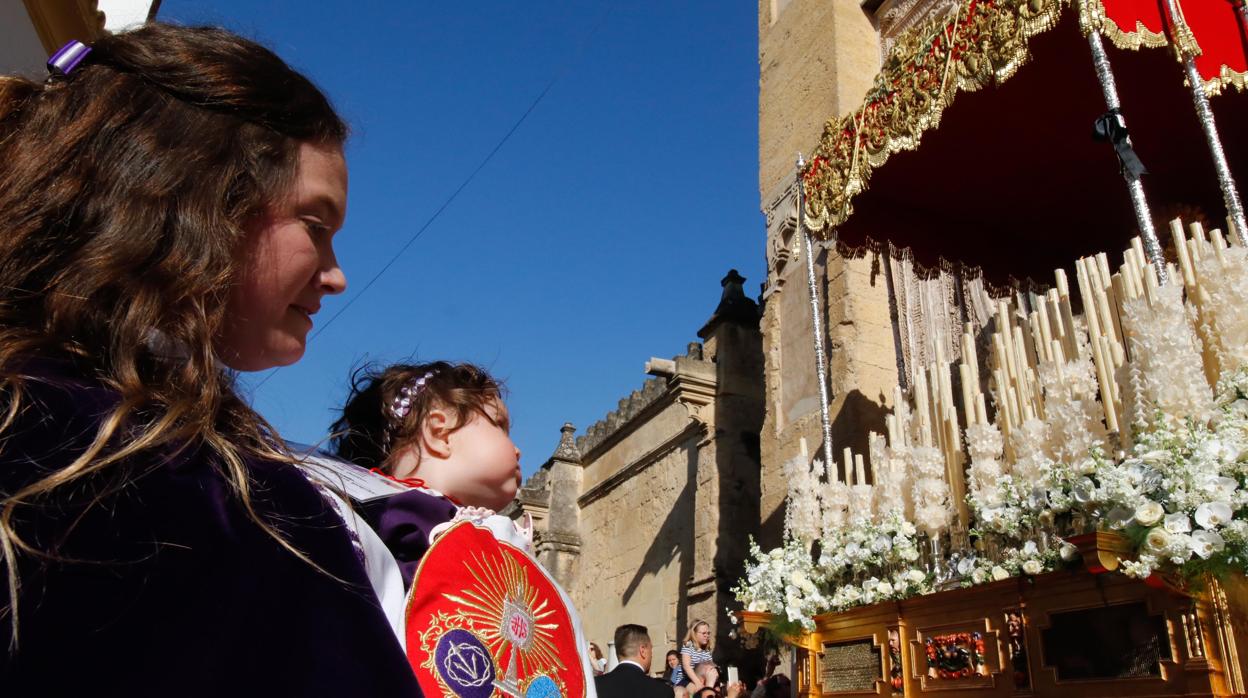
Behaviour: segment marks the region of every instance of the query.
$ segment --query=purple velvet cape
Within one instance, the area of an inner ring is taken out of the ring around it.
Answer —
[[[421,559],[430,546],[429,534],[437,525],[450,521],[458,509],[449,500],[418,490],[409,490],[368,505],[364,510],[366,517],[398,562],[404,581],[405,588],[410,589],[413,577]]]
[[[283,549],[249,519],[212,460],[201,451],[187,448],[180,453],[134,459],[124,464],[129,480],[123,487],[101,477],[61,490],[48,504],[22,509],[16,523],[26,540],[61,557],[51,561],[21,555],[20,643],[15,653],[4,651],[12,635],[8,617],[0,618],[0,696],[420,696],[420,690],[370,586],[363,567],[343,525],[320,494],[290,465],[267,462],[248,462],[256,510],[279,526],[290,543],[343,582],[332,579]],[[7,493],[69,464],[91,441],[103,416],[119,399],[115,393],[76,374],[66,365],[41,361],[28,369],[23,412],[0,438],[0,492]],[[9,601],[7,587],[0,589],[0,606]],[[95,493],[113,490],[92,506]]]

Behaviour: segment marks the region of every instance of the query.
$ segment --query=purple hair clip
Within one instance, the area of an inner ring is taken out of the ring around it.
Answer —
[[[76,40],[70,40],[50,57],[47,63],[47,68],[50,74],[54,75],[67,76],[81,63],[92,50],[90,46]]]
[[[402,387],[392,402],[390,409],[392,419],[396,424],[404,419],[410,411],[413,401],[429,380],[435,373],[435,371],[429,371],[419,378],[410,381]]]

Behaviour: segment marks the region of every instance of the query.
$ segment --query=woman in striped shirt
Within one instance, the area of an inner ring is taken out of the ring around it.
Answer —
[[[718,681],[718,671],[712,659],[711,632],[709,623],[700,619],[692,621],[681,649],[681,667],[683,678],[689,681],[686,685],[689,695],[694,695],[704,687],[714,687]]]

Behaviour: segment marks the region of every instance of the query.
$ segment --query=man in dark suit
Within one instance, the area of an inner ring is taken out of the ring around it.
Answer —
[[[646,627],[634,624],[618,626],[614,635],[614,644],[619,663],[612,672],[594,678],[598,698],[673,698],[674,694],[672,687],[661,680],[648,676],[652,658],[652,644]]]

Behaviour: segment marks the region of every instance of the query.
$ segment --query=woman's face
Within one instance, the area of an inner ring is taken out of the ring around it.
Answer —
[[[699,626],[695,630],[695,638],[699,646],[705,646],[709,644],[710,638],[710,630],[709,625],[704,624]]]
[[[315,315],[324,296],[344,292],[347,278],[339,267],[332,246],[332,237],[344,222],[347,200],[347,169],[340,146],[305,143],[300,147],[298,171],[292,195],[247,227],[247,236],[238,259],[239,277],[230,290],[225,328],[215,343],[219,358],[229,367],[241,371],[254,371],[292,364],[302,358]]]
[[[675,669],[679,664],[679,659],[678,655],[674,654],[667,654],[667,667]]]

